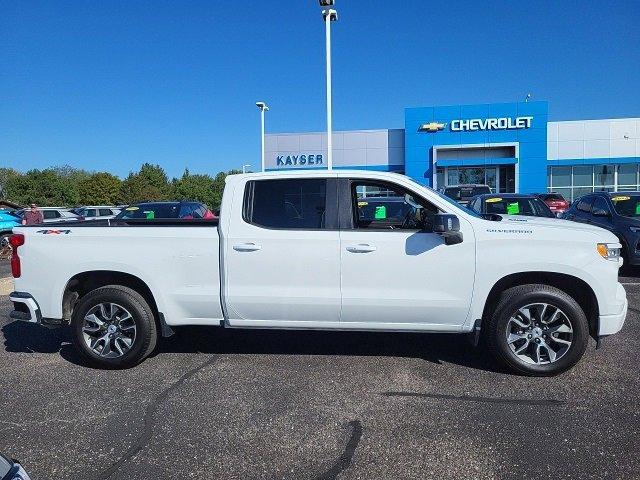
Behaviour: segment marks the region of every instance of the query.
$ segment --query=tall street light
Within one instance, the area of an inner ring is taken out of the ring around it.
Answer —
[[[332,95],[331,72],[331,22],[338,20],[337,11],[331,8],[334,4],[334,0],[319,0],[320,6],[325,8],[321,11],[325,22],[326,38],[326,90],[327,112],[327,160],[328,170],[332,170],[333,165],[332,144]]]
[[[256,106],[260,109],[261,115],[261,171],[264,172],[265,170],[265,112],[269,111],[269,107],[263,102],[256,102]]]

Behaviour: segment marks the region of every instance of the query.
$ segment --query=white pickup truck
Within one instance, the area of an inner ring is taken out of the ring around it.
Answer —
[[[612,233],[596,227],[555,219],[495,215],[484,218],[402,175],[368,171],[309,171],[235,175],[227,177],[219,221],[176,221],[150,220],[104,221],[14,228],[12,265],[15,282],[12,318],[47,325],[71,325],[75,347],[91,361],[102,367],[129,367],[141,361],[153,351],[158,336],[169,336],[177,326],[206,325],[239,328],[303,329],[464,333],[490,350],[501,363],[524,375],[553,375],[572,367],[582,357],[591,334],[597,341],[622,329],[627,311],[626,293],[618,281],[621,245]]]

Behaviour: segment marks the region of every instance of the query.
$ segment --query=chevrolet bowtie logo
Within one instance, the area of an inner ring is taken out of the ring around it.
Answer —
[[[444,129],[446,125],[445,123],[431,122],[429,123],[420,125],[419,130],[420,131],[432,132],[436,132]]]

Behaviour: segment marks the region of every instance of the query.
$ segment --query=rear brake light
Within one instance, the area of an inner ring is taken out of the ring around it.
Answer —
[[[21,275],[21,268],[20,259],[18,253],[18,247],[24,245],[25,241],[25,238],[23,234],[14,234],[9,237],[9,242],[12,247],[11,268],[12,274],[14,278],[19,278]]]

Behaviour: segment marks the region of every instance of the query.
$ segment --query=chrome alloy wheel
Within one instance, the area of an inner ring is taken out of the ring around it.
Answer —
[[[123,356],[132,348],[136,338],[136,324],[130,312],[120,305],[113,303],[100,303],[89,310],[84,318],[82,332],[86,345],[97,355],[107,358],[115,358]]]
[[[573,330],[571,322],[566,314],[556,306],[544,303],[533,303],[520,308],[511,316],[507,324],[506,337],[509,348],[516,357],[525,363],[539,365],[554,363],[564,356],[571,347],[573,339]]]

